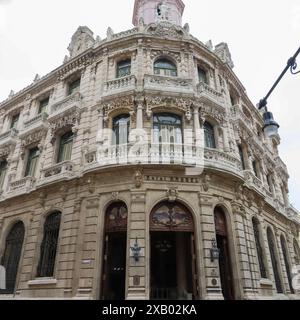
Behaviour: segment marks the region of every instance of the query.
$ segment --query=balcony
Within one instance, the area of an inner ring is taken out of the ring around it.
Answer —
[[[75,177],[74,167],[74,163],[70,161],[66,161],[52,166],[48,168],[41,170],[41,177],[37,184],[37,186],[42,186],[61,181],[69,180]]]
[[[17,194],[21,194],[28,193],[34,188],[36,180],[35,178],[30,176],[31,177],[26,177],[20,180],[16,181],[10,182],[8,192],[8,196],[11,196]]]
[[[50,114],[48,118],[49,121],[53,120],[65,114],[68,114],[77,110],[80,109],[81,105],[82,97],[80,93],[76,92],[63,100],[53,105],[52,105]]]
[[[137,81],[135,76],[134,75],[131,75],[112,80],[105,83],[103,96],[106,96],[113,95],[121,93],[125,91],[134,91],[136,88],[136,83]]]
[[[16,144],[16,140],[18,136],[18,131],[15,129],[13,128],[3,134],[0,135],[0,146],[3,146],[12,144]]]
[[[224,105],[225,101],[222,93],[215,90],[205,83],[204,82],[200,82],[197,86],[197,94],[201,101],[202,99],[203,103],[206,103],[215,106],[220,107],[224,107]]]
[[[165,91],[177,93],[182,94],[193,94],[194,90],[193,89],[193,81],[190,79],[186,79],[174,77],[170,77],[157,75],[145,75],[144,80],[144,87],[146,90],[159,91]]]
[[[84,155],[84,172],[95,170],[95,169],[118,165],[148,164],[159,165],[180,165],[191,168],[203,169],[203,166],[215,169],[234,173],[235,174],[241,176],[242,170],[240,160],[228,154],[218,150],[210,149],[197,148],[191,145],[173,144],[157,144],[153,143],[138,146],[129,144],[127,144],[116,146],[101,146],[97,149],[92,149]]]
[[[24,122],[23,128],[20,133],[20,136],[21,138],[26,135],[32,132],[47,128],[47,122],[48,114],[44,112],[40,114],[31,119]]]
[[[248,170],[245,170],[244,173],[244,177],[248,186],[253,188],[254,189],[259,193],[263,195],[265,195],[265,187],[262,181],[257,177],[255,175],[252,171]]]

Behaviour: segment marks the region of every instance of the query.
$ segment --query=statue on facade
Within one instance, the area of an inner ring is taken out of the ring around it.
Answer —
[[[164,21],[168,20],[169,12],[169,8],[165,0],[163,0],[161,4],[158,7],[158,19]]]

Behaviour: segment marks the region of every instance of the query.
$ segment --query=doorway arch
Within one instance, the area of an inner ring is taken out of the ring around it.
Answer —
[[[105,215],[104,249],[103,254],[102,281],[101,292],[100,296],[102,300],[125,300],[126,280],[126,263],[127,241],[127,231],[128,209],[126,203],[119,201],[111,204],[107,209]]]
[[[15,223],[6,238],[5,248],[1,263],[4,267],[6,271],[6,289],[0,291],[1,294],[14,294],[16,285],[16,281],[17,277],[22,250],[25,232],[25,228],[23,222],[19,221],[20,222]]]
[[[168,300],[172,299],[179,300],[190,300],[198,298],[197,285],[195,241],[194,238],[194,220],[189,208],[178,202],[163,201],[154,207],[150,216],[150,241],[151,245],[150,274],[150,286],[151,290],[150,295],[152,300]]]
[[[220,276],[222,288],[222,292],[225,300],[234,300],[235,298],[233,275],[231,256],[229,243],[228,228],[226,216],[224,210],[220,207],[216,207],[214,211],[214,216],[216,232],[217,247],[218,247],[220,253],[219,256],[219,264]]]

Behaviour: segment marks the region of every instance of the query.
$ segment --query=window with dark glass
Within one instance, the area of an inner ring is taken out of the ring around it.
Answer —
[[[23,222],[17,222],[12,228],[8,235],[7,234],[5,245],[4,254],[2,258],[1,265],[3,265],[6,271],[6,289],[0,290],[0,294],[14,294],[15,290],[16,282],[22,250],[24,238],[25,230]]]
[[[159,114],[154,114],[153,119],[153,143],[174,144],[182,144],[183,140],[182,125],[182,120],[180,116],[174,114],[166,113],[157,113]]]
[[[119,145],[126,144],[129,142],[130,122],[130,116],[127,114],[123,114],[113,119],[113,144],[115,145]]]
[[[235,106],[236,102],[235,104],[235,99],[233,95],[230,95],[230,99],[232,107],[233,106]]]
[[[207,72],[203,69],[202,68],[198,68],[198,76],[199,82],[204,82],[202,83],[208,84]]]
[[[25,177],[30,176],[32,176],[32,178],[35,174],[37,163],[39,158],[40,152],[38,148],[39,147],[36,147],[29,150],[28,158],[27,163],[27,164],[25,172]]]
[[[154,74],[158,75],[167,76],[177,76],[177,69],[175,64],[169,60],[164,58],[162,59],[158,59],[154,64]]]
[[[5,160],[1,161],[0,162],[0,190],[2,189],[4,182],[7,169],[7,161]]]
[[[243,149],[242,145],[238,145],[239,152],[240,158],[242,165],[243,170],[246,170],[245,163],[244,155],[243,150]]]
[[[17,129],[18,124],[19,120],[20,114],[15,114],[17,115],[12,116],[11,123],[11,129]]]
[[[267,278],[266,265],[265,267],[264,253],[263,248],[261,242],[261,236],[259,226],[259,222],[256,220],[258,219],[253,218],[253,221],[252,219],[254,233],[255,241],[256,246],[257,254],[259,265],[260,270],[261,278]]]
[[[281,242],[281,246],[284,259],[284,264],[285,264],[288,281],[291,293],[293,294],[295,293],[293,288],[292,279],[290,264],[289,259],[287,247],[286,242],[283,236],[281,234],[281,239],[280,237]]]
[[[37,277],[54,277],[54,270],[56,258],[57,249],[59,232],[61,219],[61,212],[55,212],[48,216],[45,222],[44,227],[43,234],[43,238],[41,246],[40,257],[37,273]]]
[[[258,165],[256,160],[255,159],[252,163],[253,171],[255,175],[255,176],[259,178],[258,171]]]
[[[73,143],[74,135],[72,131],[70,131],[63,135],[60,139],[59,149],[58,154],[58,163],[60,163],[66,161],[71,160]]]
[[[50,97],[46,98],[40,101],[39,103],[39,107],[38,114],[40,114],[46,112],[48,104],[49,104],[49,98]]]
[[[131,61],[132,60],[129,59],[125,60],[118,62],[117,67],[117,78],[119,78],[127,76],[131,74]]]
[[[79,78],[69,83],[68,88],[68,95],[71,95],[77,92],[79,92],[80,88],[81,79]]]
[[[215,139],[214,128],[209,122],[205,122],[204,125],[204,129],[205,147],[208,148],[215,149],[216,147],[216,143]]]
[[[294,242],[293,244],[294,248],[295,260],[296,265],[300,265],[300,249],[298,244],[296,240],[294,238]]]
[[[268,187],[270,192],[272,192],[273,188],[273,185],[272,178],[271,174],[269,174],[265,177],[267,178]]]
[[[272,265],[274,277],[276,288],[278,293],[283,293],[283,289],[282,284],[280,277],[279,270],[278,262],[278,258],[276,250],[274,236],[270,228],[268,228],[267,231],[268,246],[269,246],[270,253]]]

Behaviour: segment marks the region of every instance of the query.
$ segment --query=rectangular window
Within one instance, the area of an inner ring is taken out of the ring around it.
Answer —
[[[21,114],[17,114],[13,116],[12,115],[11,124],[11,129],[17,129],[19,119],[20,115]]]
[[[77,92],[79,92],[80,88],[81,79],[79,78],[74,81],[69,83],[68,90],[68,95],[71,95]]]
[[[131,60],[126,60],[118,63],[117,68],[117,78],[119,78],[127,76],[131,74]]]
[[[253,173],[254,171],[255,176],[259,178],[258,173],[257,162],[255,159],[252,163],[253,169]]]
[[[67,133],[61,137],[60,141],[58,157],[58,163],[60,163],[66,161],[71,160],[72,153],[73,141],[74,136],[72,132],[69,132]]]
[[[39,104],[39,109],[38,114],[40,114],[46,112],[48,104],[49,104],[49,96],[48,98],[41,100]]]
[[[7,162],[5,161],[0,161],[0,189],[1,191],[4,183],[4,181],[7,169]]]
[[[238,147],[241,161],[243,170],[246,170],[245,164],[244,157],[243,149],[241,145],[238,146]]]
[[[35,172],[36,168],[40,153],[39,149],[37,147],[35,148],[29,150],[29,151],[27,163],[25,174],[25,177],[31,176],[32,178],[35,174]]]

